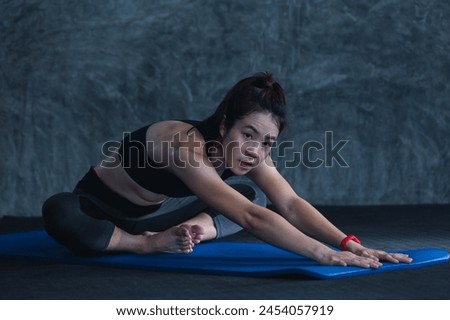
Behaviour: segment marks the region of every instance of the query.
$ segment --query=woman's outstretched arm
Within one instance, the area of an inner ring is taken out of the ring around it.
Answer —
[[[310,237],[338,248],[340,247],[342,241],[347,235],[340,230],[328,220],[316,209],[310,203],[298,196],[289,184],[280,174],[268,158],[267,161],[253,171],[250,175],[268,196],[279,212],[290,224]],[[401,254],[390,254],[383,251],[367,248],[360,244],[354,241],[348,241],[345,246],[345,249],[359,256],[367,257],[376,261],[383,260],[395,263],[400,262],[408,263],[412,261],[407,255]]]
[[[214,168],[207,164],[207,160],[203,161],[192,161],[192,159],[201,159],[201,154],[192,155],[187,147],[177,154],[176,160],[181,162],[177,165],[172,166],[169,170],[178,176],[197,195],[207,204],[216,209],[254,235],[264,241],[287,250],[306,256],[317,261],[322,264],[333,265],[351,265],[376,268],[381,265],[378,260],[356,255],[350,252],[337,252],[320,242],[307,235],[292,224],[284,217],[269,209],[254,204],[238,192],[222,181]]]

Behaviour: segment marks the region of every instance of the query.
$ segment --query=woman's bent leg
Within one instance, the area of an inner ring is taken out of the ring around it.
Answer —
[[[116,251],[140,253],[168,252],[177,253],[186,253],[191,252],[196,240],[203,234],[203,230],[200,226],[188,225],[174,226],[162,232],[151,232],[147,231],[140,234],[132,234],[118,227],[112,222],[106,219],[99,208],[82,196],[67,192],[57,194],[49,198],[43,205],[42,211],[46,232],[60,243],[77,254],[87,255],[109,251]]]
[[[107,251],[123,251],[140,253],[165,252],[188,252],[192,251],[193,246],[203,240],[209,240],[225,237],[240,231],[242,227],[230,220],[222,214],[204,204],[201,200],[194,196],[183,199],[169,199],[156,211],[147,217],[111,222],[94,203],[80,195],[72,193],[60,193],[51,197],[44,203],[42,211],[46,230],[48,234],[74,252],[82,254],[89,254]],[[266,198],[263,192],[250,180],[244,177],[229,178],[225,182],[257,205],[266,206]]]
[[[90,216],[83,211],[83,207],[82,198],[74,193],[65,192],[57,194],[49,198],[44,204],[42,208],[45,229],[49,235],[72,251],[81,254],[91,254],[97,252],[103,252],[107,248],[115,227],[111,221]]]

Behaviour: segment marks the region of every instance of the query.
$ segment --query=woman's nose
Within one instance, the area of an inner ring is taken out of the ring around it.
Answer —
[[[258,147],[256,146],[247,146],[244,153],[245,155],[254,159],[257,159],[259,156],[258,151]]]

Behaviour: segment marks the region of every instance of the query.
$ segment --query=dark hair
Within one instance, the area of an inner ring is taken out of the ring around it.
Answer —
[[[241,80],[231,88],[213,114],[203,121],[200,126],[204,128],[204,132],[208,132],[211,136],[205,137],[206,141],[211,140],[217,140],[220,136],[219,129],[223,120],[226,128],[229,129],[234,125],[236,121],[254,112],[268,112],[273,116],[278,125],[280,134],[285,129],[287,122],[285,111],[286,103],[284,91],[280,85],[275,80],[272,74],[267,72],[261,72],[249,77]]]

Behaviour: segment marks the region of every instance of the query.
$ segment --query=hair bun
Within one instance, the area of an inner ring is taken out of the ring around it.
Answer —
[[[260,72],[255,75],[256,79],[257,79],[254,84],[257,87],[263,89],[269,88],[273,88],[274,83],[276,83],[276,81],[272,73],[268,72]]]

